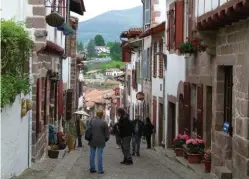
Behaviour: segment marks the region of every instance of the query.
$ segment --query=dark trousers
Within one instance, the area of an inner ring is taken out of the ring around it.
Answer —
[[[151,135],[147,136],[146,135],[147,147],[149,150],[151,147]]]
[[[140,154],[140,150],[141,136],[139,135],[134,135],[132,139],[132,142],[133,154],[138,153],[136,154]]]
[[[121,144],[121,137],[119,135],[115,135],[116,141],[116,143],[119,147]]]
[[[124,160],[128,161],[132,160],[132,159],[131,155],[130,150],[131,136],[127,137],[125,137],[121,139],[121,146],[122,152],[124,156]]]

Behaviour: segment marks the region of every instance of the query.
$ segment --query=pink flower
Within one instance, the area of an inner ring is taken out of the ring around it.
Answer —
[[[178,139],[174,138],[173,142],[176,142],[177,140]]]
[[[201,139],[196,139],[197,143],[202,144],[204,144],[204,141]]]
[[[182,135],[180,134],[178,134],[176,138],[180,139]]]
[[[192,143],[193,139],[188,139],[186,142],[187,145]]]
[[[181,136],[181,140],[182,139],[188,140],[189,138],[190,137],[186,134],[185,134]]]
[[[193,145],[196,145],[197,144],[197,140],[193,139],[192,142]]]

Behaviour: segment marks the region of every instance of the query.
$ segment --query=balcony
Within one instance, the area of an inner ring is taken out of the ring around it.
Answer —
[[[249,17],[249,0],[196,0],[195,8],[195,14],[197,18],[197,28],[200,30],[211,30],[220,28],[238,21],[241,20],[245,19]]]

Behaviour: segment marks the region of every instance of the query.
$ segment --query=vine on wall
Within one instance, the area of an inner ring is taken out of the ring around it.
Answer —
[[[24,24],[20,22],[16,22],[12,20],[1,20],[1,108],[13,103],[17,94],[23,93],[26,94],[30,91],[30,84],[28,76],[29,69],[28,67],[30,54],[32,47],[32,41],[29,36],[28,32],[24,29]]]

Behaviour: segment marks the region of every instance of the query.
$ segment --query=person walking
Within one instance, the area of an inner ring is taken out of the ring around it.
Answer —
[[[136,119],[132,121],[133,130],[132,145],[132,156],[135,156],[135,154],[138,156],[140,156],[140,146],[141,140],[143,133],[144,123],[140,120],[140,116],[138,115],[136,115],[135,118]]]
[[[98,172],[99,174],[103,174],[104,173],[103,169],[103,165],[102,160],[103,150],[105,146],[105,144],[109,139],[109,130],[107,122],[104,120],[103,115],[103,111],[97,111],[96,116],[96,117],[92,119],[89,123],[89,125],[91,128],[91,134],[92,132],[91,138],[89,142],[90,150],[90,171],[91,173],[95,173],[97,172],[95,166],[95,154],[97,150],[98,158]]]
[[[117,115],[119,119],[118,123],[118,127],[120,134],[121,142],[121,146],[122,152],[124,156],[124,160],[120,163],[122,164],[129,165],[133,164],[132,156],[131,155],[130,146],[133,130],[132,126],[132,122],[130,121],[128,116],[126,115],[124,110],[123,108],[119,108],[118,110],[117,108]]]
[[[147,149],[150,149],[151,147],[151,135],[153,134],[154,126],[153,126],[149,117],[146,118],[146,123],[145,123],[143,135],[145,136],[147,144]]]

